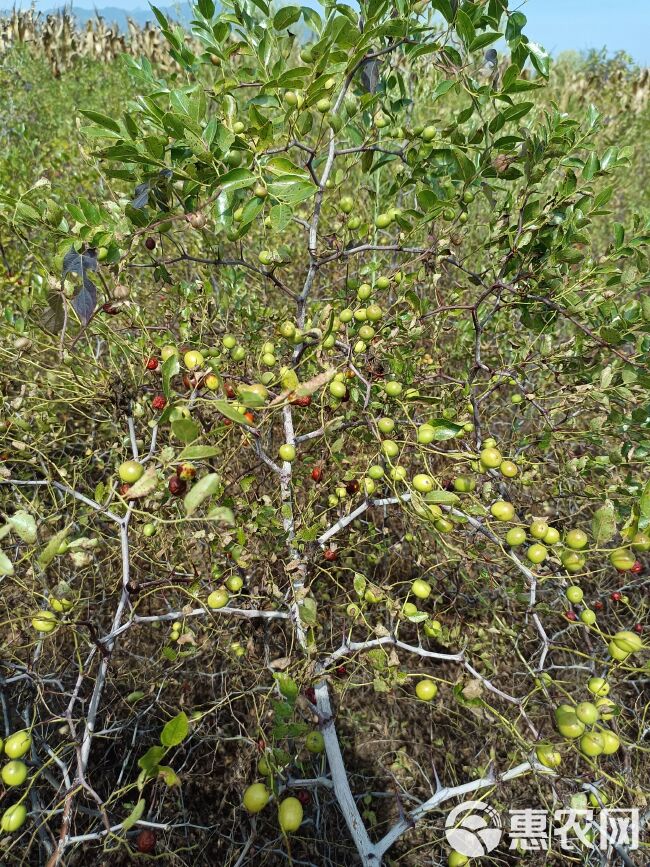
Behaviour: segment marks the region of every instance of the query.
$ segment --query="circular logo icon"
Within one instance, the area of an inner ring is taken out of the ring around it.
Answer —
[[[479,801],[467,801],[456,806],[449,814],[445,823],[445,833],[448,841],[454,850],[468,857],[477,857],[487,854],[498,846],[502,836],[502,823],[499,815],[491,806]]]

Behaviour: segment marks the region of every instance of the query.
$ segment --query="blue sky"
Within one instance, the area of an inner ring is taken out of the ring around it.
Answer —
[[[625,50],[641,65],[650,65],[650,0],[528,0],[517,6],[516,0],[511,0],[511,9],[520,8],[529,19],[527,31],[530,38],[544,45],[552,54],[571,49],[579,51],[606,46],[610,51]],[[84,8],[112,6],[125,9],[146,8],[147,3],[141,0],[76,0],[74,5]],[[60,4],[55,0],[40,0],[36,5],[40,9],[51,8]],[[160,6],[173,6],[173,0],[157,0]],[[14,5],[8,0],[0,0],[0,8]],[[18,5],[29,6],[29,0],[18,0]],[[299,5],[306,0],[286,0]],[[307,0],[311,6],[316,4]]]

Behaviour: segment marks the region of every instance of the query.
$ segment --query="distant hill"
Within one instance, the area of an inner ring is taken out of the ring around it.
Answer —
[[[64,9],[72,12],[77,21],[82,25],[98,16],[102,17],[107,24],[116,24],[120,30],[125,30],[129,18],[141,26],[147,22],[155,22],[155,17],[147,3],[134,3],[128,10],[112,6],[103,6],[99,5],[89,8],[62,3],[45,10],[40,14],[46,15],[58,12]],[[165,6],[161,3],[153,3],[172,20],[187,23],[192,17],[190,3],[180,3],[176,5]],[[11,14],[11,9],[3,10],[4,0],[0,0],[0,15],[6,15]]]

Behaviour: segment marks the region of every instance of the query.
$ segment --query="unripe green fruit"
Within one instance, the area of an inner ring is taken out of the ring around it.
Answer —
[[[30,749],[32,741],[31,736],[27,730],[21,730],[10,735],[5,742],[4,749],[6,756],[11,759],[18,759],[25,755]]]
[[[405,616],[410,617],[418,614],[418,610],[417,606],[413,603],[409,602],[404,602],[402,607],[402,611]]]
[[[544,542],[549,545],[553,545],[558,543],[560,539],[560,534],[558,530],[553,527],[548,527],[547,531],[543,537]]]
[[[491,468],[495,468],[499,467],[502,461],[502,456],[498,449],[491,447],[485,447],[480,453],[480,462],[486,467]]]
[[[562,758],[560,753],[553,745],[547,744],[541,744],[536,747],[536,756],[539,762],[546,767],[551,768],[557,768],[561,764]]]
[[[428,702],[433,700],[436,696],[438,692],[438,687],[434,682],[428,679],[423,679],[416,684],[415,691],[418,698],[422,701]]]
[[[620,746],[620,739],[615,733],[607,729],[602,729],[599,733],[603,743],[603,747],[602,754],[609,755],[616,753]]]
[[[382,466],[378,465],[373,465],[367,470],[368,476],[372,479],[377,480],[381,479],[384,475],[384,470]]]
[[[516,547],[522,545],[526,540],[526,533],[524,529],[520,527],[512,527],[507,533],[505,538],[508,545],[512,547]]]
[[[560,558],[565,569],[572,574],[582,571],[585,564],[585,558],[580,554],[575,551],[563,551]]]
[[[442,626],[440,622],[436,620],[429,620],[424,623],[424,631],[426,636],[430,638],[437,638],[441,634],[442,630]]]
[[[582,589],[578,586],[574,585],[567,588],[565,595],[569,602],[573,604],[577,604],[582,602],[584,595]]]
[[[262,363],[267,367],[273,367],[276,363],[276,357],[271,353],[264,353],[261,359]]]
[[[400,466],[396,466],[391,469],[390,475],[392,480],[398,482],[402,482],[407,478],[408,472],[406,467]]]
[[[454,850],[449,853],[448,858],[448,867],[464,867],[469,863],[469,858],[461,853]],[[419,9],[415,11],[421,12],[424,9]],[[423,0],[419,0],[420,4]]]
[[[431,593],[431,587],[429,583],[422,579],[415,579],[411,586],[411,592],[417,597],[421,599],[427,599]]]
[[[347,390],[345,384],[334,379],[329,386],[329,390],[332,396],[338,399],[342,399],[346,394]]]
[[[587,545],[588,539],[587,535],[582,530],[574,529],[568,532],[565,537],[565,544],[570,548],[574,550],[581,550]]]
[[[345,324],[349,323],[353,319],[354,315],[352,309],[346,308],[340,312],[339,317],[340,321]]]
[[[230,354],[232,359],[236,362],[240,362],[245,359],[247,354],[246,349],[242,346],[236,346],[231,350]]]
[[[0,821],[0,827],[3,832],[8,833],[12,833],[22,827],[27,817],[27,810],[24,804],[20,803],[10,807],[4,812]]]
[[[544,521],[533,521],[529,528],[530,535],[534,538],[540,540],[544,539],[545,536],[549,529],[547,523]]]
[[[348,195],[344,195],[346,196],[342,196],[339,202],[339,208],[343,213],[348,214],[353,210],[354,205],[354,201],[352,197]]]
[[[360,338],[365,341],[370,341],[375,335],[375,329],[368,325],[365,325],[360,328],[358,333]]]
[[[296,455],[296,451],[295,447],[291,444],[285,443],[279,447],[278,452],[279,457],[286,462],[291,462],[295,459]]]
[[[421,133],[421,137],[423,141],[428,142],[432,141],[436,136],[436,129],[433,125],[425,126]]]
[[[434,521],[434,526],[436,530],[440,533],[445,534],[450,532],[453,530],[454,526],[453,522],[447,519],[443,518],[439,518]],[[434,506],[430,506],[431,510],[435,508]]]
[[[384,440],[381,445],[382,450],[387,457],[392,458],[396,457],[399,453],[399,446],[395,441],[391,440]]]
[[[548,551],[542,544],[532,544],[527,551],[527,557],[533,564],[540,564],[546,559]]]
[[[570,739],[575,739],[581,736],[585,730],[585,726],[577,717],[574,712],[570,713],[566,713],[561,715],[557,722],[558,729],[563,736]]]
[[[31,619],[32,627],[37,631],[46,634],[51,633],[56,628],[57,622],[56,616],[53,612],[46,610],[42,610]]]
[[[391,418],[385,417],[378,420],[378,428],[382,433],[387,434],[391,433],[395,428],[395,421]]]
[[[302,823],[303,817],[303,808],[299,800],[294,797],[287,797],[279,804],[278,811],[278,819],[281,830],[285,833],[291,833],[297,831]]]
[[[629,571],[634,566],[636,559],[632,552],[626,549],[620,548],[613,550],[610,554],[609,559],[611,564],[619,571]]]
[[[580,613],[579,618],[584,624],[588,625],[593,625],[596,621],[596,615],[594,611],[590,609],[585,609]]]
[[[498,501],[493,503],[490,510],[492,515],[498,520],[503,521],[511,521],[515,515],[515,511],[514,507],[511,503],[504,501]]]
[[[454,478],[453,485],[455,491],[463,493],[469,493],[475,490],[476,486],[476,480],[469,476],[464,475]]]
[[[390,279],[385,276],[379,276],[376,281],[376,287],[381,290],[387,289],[390,285]]]
[[[312,731],[307,734],[305,738],[305,746],[309,752],[316,754],[322,753],[324,751],[325,747],[324,737],[320,731]]]
[[[148,523],[143,526],[142,532],[145,537],[152,537],[156,533],[156,529],[155,525],[151,523]]]
[[[252,814],[258,813],[265,807],[268,802],[270,797],[270,793],[264,784],[260,783],[254,783],[245,790],[243,797],[243,804],[247,811]]]
[[[296,329],[294,322],[286,321],[281,324],[280,329],[280,333],[283,337],[287,339],[291,339],[295,335]]]
[[[237,340],[234,335],[227,334],[222,337],[222,343],[225,348],[229,350],[233,349],[237,344]]]
[[[11,760],[1,768],[0,775],[5,786],[10,787],[14,787],[21,786],[26,780],[28,773],[28,769],[25,763],[19,760]]]
[[[138,461],[130,460],[122,463],[118,468],[118,477],[125,483],[132,484],[138,481],[144,473],[144,467]]]
[[[632,631],[624,630],[616,633],[613,637],[612,642],[620,648],[620,650],[629,654],[642,650],[643,644],[641,637]]]
[[[580,750],[586,755],[590,757],[595,757],[601,755],[604,751],[604,741],[601,735],[596,732],[590,732],[582,735],[580,742]]]
[[[603,677],[593,677],[588,680],[587,686],[588,690],[593,694],[599,697],[607,696],[610,690],[609,685]]]
[[[399,396],[403,389],[402,383],[395,381],[389,381],[384,384],[384,390],[387,395],[394,398]]]
[[[428,474],[417,474],[413,479],[412,483],[415,490],[421,493],[426,493],[432,490],[434,485],[433,479]]]
[[[367,320],[367,312],[366,308],[358,308],[353,314],[355,321],[364,322]]]
[[[192,350],[185,353],[183,360],[186,367],[187,367],[189,371],[201,366],[204,362],[204,357],[201,352]]]
[[[650,537],[647,533],[641,532],[637,532],[634,537],[632,541],[632,547],[635,551],[640,552],[646,552],[650,551]]]
[[[367,300],[371,297],[372,293],[372,287],[367,283],[362,283],[358,288],[357,292],[357,296],[358,300],[362,301]]]
[[[581,702],[576,706],[575,711],[577,718],[586,725],[592,725],[597,722],[600,716],[597,708],[593,703],[584,701],[586,702]]]
[[[225,607],[229,600],[229,593],[224,589],[217,589],[208,595],[207,603],[208,607],[216,610]]]
[[[263,265],[268,266],[272,264],[274,260],[274,256],[272,251],[268,250],[261,250],[258,254],[258,258],[259,262]]]
[[[370,478],[367,477],[362,480],[362,488],[366,496],[370,496],[375,492],[376,488],[375,482]]]
[[[519,471],[516,465],[513,461],[509,460],[503,460],[500,465],[499,469],[502,475],[507,478],[513,478],[517,476]]]
[[[375,223],[376,227],[380,229],[385,229],[390,225],[392,221],[390,215],[386,213],[380,213],[376,218]]]
[[[370,304],[366,309],[366,316],[369,321],[373,322],[377,322],[382,318],[383,314],[382,308],[376,304]]]
[[[323,114],[328,112],[332,106],[331,100],[327,98],[322,98],[317,101],[316,106],[317,111]]]

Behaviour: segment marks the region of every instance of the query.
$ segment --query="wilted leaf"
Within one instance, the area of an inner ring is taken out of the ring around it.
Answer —
[[[13,565],[5,553],[0,550],[0,576],[12,576],[14,573],[14,569]]]
[[[611,501],[607,500],[593,515],[592,524],[592,532],[594,540],[597,544],[603,544],[611,540],[616,534],[616,521],[614,505]]]
[[[234,526],[235,522],[233,510],[227,507],[218,506],[210,510],[207,514],[207,519],[231,526]]]
[[[96,253],[79,253],[72,247],[65,255],[63,262],[62,278],[64,281],[68,274],[75,274],[81,277],[82,284],[71,300],[71,305],[84,326],[88,324],[94,312],[96,306],[97,288],[88,276],[88,272],[97,271],[98,267]]]
[[[156,489],[158,482],[157,472],[155,467],[149,467],[143,474],[140,479],[131,486],[125,496],[126,499],[134,499],[144,497],[149,495]]]
[[[479,679],[470,679],[462,689],[462,693],[465,698],[470,700],[480,698],[483,692],[483,685]]]
[[[185,496],[184,501],[185,512],[187,516],[192,515],[204,501],[218,490],[220,483],[220,479],[217,473],[210,473],[200,479]]]
[[[35,519],[27,512],[23,510],[19,510],[6,520],[8,523],[21,540],[29,544],[33,544],[37,538],[37,531]]]
[[[159,766],[158,771],[158,777],[162,779],[167,786],[171,787],[176,785],[180,785],[180,779],[174,770],[168,766]]]
[[[52,561],[57,554],[62,542],[64,541],[71,531],[71,527],[67,527],[60,531],[52,537],[37,559],[40,567],[45,568]]]
[[[181,743],[187,736],[189,732],[189,724],[188,717],[182,710],[178,715],[167,722],[164,727],[160,736],[161,744],[166,747],[172,747]]]

